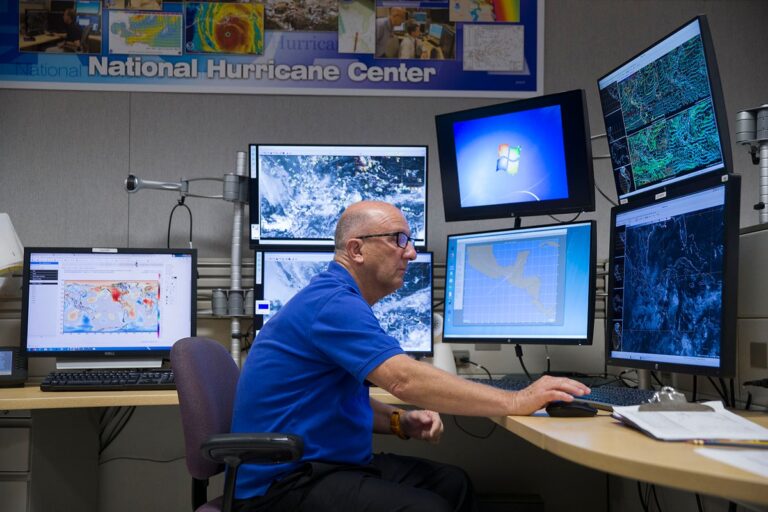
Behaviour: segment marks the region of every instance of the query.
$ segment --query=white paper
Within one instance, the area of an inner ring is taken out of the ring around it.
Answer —
[[[639,406],[615,407],[613,416],[629,424],[658,439],[672,441],[679,441],[701,439],[758,440],[768,440],[768,429],[761,426],[726,410],[720,402],[711,401],[704,404],[713,407],[713,411],[639,411]]]
[[[695,452],[706,457],[734,466],[740,469],[754,473],[768,479],[768,453],[764,450],[759,449],[725,448],[697,448]]]

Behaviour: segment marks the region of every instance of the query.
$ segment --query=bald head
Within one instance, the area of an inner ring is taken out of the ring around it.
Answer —
[[[392,7],[389,11],[389,20],[393,27],[401,24],[404,22],[406,15],[406,9],[401,7]]]
[[[366,234],[370,226],[375,224],[395,212],[399,215],[399,210],[391,204],[380,201],[360,201],[349,206],[342,214],[336,226],[334,241],[336,251],[344,250],[349,239]]]

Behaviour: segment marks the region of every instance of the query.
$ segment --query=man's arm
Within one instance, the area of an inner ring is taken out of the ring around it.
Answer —
[[[572,395],[579,396],[589,393],[589,388],[579,382],[564,378],[546,376],[536,381],[530,387],[518,392],[508,392],[461,378],[427,364],[412,359],[401,353],[386,360],[368,375],[367,380],[384,389],[405,402],[419,407],[444,413],[471,416],[487,416],[528,415],[545,406],[548,402],[558,400],[569,401],[573,399]]]

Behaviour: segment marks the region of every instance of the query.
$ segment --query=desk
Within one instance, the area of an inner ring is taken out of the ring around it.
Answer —
[[[43,47],[56,42],[60,41],[64,39],[65,34],[43,34],[35,36],[35,41],[26,41],[23,36],[19,33],[19,51],[35,51],[39,47]]]
[[[175,390],[142,391],[105,391],[83,392],[78,391],[56,392],[42,392],[37,384],[18,388],[0,388],[0,410],[29,410],[128,406],[178,405],[178,397]]]
[[[607,414],[592,418],[551,418],[539,416],[513,416],[490,418],[497,424],[541,449],[586,467],[628,478],[725,498],[768,505],[768,479],[743,471],[696,454],[694,445],[656,441],[619,423]],[[0,410],[29,409],[51,409],[120,406],[173,405],[178,403],[176,391],[64,392],[41,392],[38,386],[27,386],[23,388],[0,388]],[[384,390],[372,387],[370,395],[387,404],[402,405],[401,401]],[[744,416],[768,428],[768,414],[744,412]]]
[[[628,478],[725,498],[768,505],[768,479],[707,458],[694,452],[695,448],[692,444],[657,441],[620,423],[607,414],[602,414],[594,418],[550,418],[546,416],[512,416],[491,418],[494,422],[537,447],[570,461],[593,469]],[[401,403],[397,398],[380,389],[371,389],[371,396],[383,402],[396,405]],[[744,416],[768,429],[768,414],[744,412]]]

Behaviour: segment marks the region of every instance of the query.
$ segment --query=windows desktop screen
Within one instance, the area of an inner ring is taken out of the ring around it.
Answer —
[[[559,106],[548,106],[540,108],[479,119],[456,122],[454,126],[459,187],[462,207],[470,207],[522,202],[568,199],[568,193],[561,110]]]

